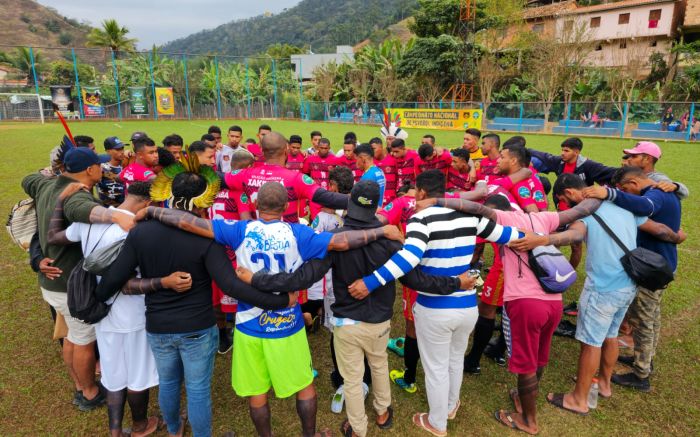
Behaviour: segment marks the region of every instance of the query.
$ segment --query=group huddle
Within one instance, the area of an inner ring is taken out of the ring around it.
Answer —
[[[539,384],[549,359],[551,341],[563,314],[562,293],[574,283],[584,241],[587,253],[575,335],[581,346],[575,387],[568,393],[549,393],[546,398],[551,405],[583,416],[613,394],[612,383],[648,392],[660,335],[660,299],[677,266],[676,246],[686,238],[680,227],[681,201],[689,195],[687,188],[654,169],[662,150],[651,141],[625,150],[621,168],[609,167],[580,155],[584,144],[577,137],[564,140],[559,156],[530,149],[521,135],[501,143],[499,135],[466,129],[462,147],[451,150],[437,146],[435,136],[424,135],[416,152],[407,146],[408,133],[389,121],[365,144],[349,131],[337,155],[319,131],[310,132],[311,147],[304,149],[300,135],[286,137],[262,124],[256,139],[243,140],[243,129],[232,125],[224,138],[216,125],[188,147],[177,133],[164,137],[161,148],[144,132],[133,133],[129,146],[114,136],[104,140],[106,155],[97,154],[91,137],[66,138],[50,155],[51,166],[21,181],[36,207],[37,229],[28,251],[45,301],[50,305],[57,325],[65,325],[62,354],[75,388],[72,403],[85,412],[106,404],[111,436],[147,436],[165,427],[169,435],[181,437],[188,421],[195,436],[212,435],[211,387],[215,356],[232,351],[231,385],[237,395],[248,399],[250,417],[259,436],[272,436],[269,390],[282,399],[294,395],[303,437],[334,435],[316,424],[318,401],[313,379],[328,372],[336,390],[330,410],[348,415],[337,430],[344,436],[365,436],[370,432],[364,399],[372,392],[375,426],[385,430],[393,425],[391,382],[411,395],[424,388],[429,410],[412,415],[413,425],[436,436],[448,435],[448,422],[460,415],[460,390],[464,374],[479,374],[482,354],[517,375],[517,386],[506,393],[513,406],[493,414],[507,428],[538,434],[536,405]],[[314,369],[314,358],[327,352],[310,349],[307,337],[322,326],[329,330],[333,369]],[[401,282],[406,336],[389,338],[397,281]],[[634,356],[618,357],[618,332],[623,322],[633,331]],[[148,417],[149,389],[157,385],[160,417]],[[404,357],[404,369],[389,370],[387,350]],[[130,430],[121,426],[127,401],[133,421]],[[617,359],[631,367],[630,373],[612,374]],[[493,247],[493,263],[484,266],[485,250],[487,244]],[[424,385],[415,379],[419,359],[425,374]],[[180,394],[184,382],[188,408],[181,410]],[[501,317],[499,338],[492,340],[499,313]],[[569,260],[558,250],[571,245]],[[545,173],[557,175],[551,184]]]

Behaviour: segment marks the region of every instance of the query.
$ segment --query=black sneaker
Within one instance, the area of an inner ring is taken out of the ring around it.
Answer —
[[[92,399],[88,399],[83,396],[78,406],[80,411],[85,412],[91,411],[99,407],[103,406],[106,402],[106,398],[104,394],[102,389],[98,386],[98,392],[96,396]]]
[[[470,363],[465,360],[464,367],[464,373],[475,375],[480,375],[481,371],[480,365],[474,365]]]
[[[630,367],[633,367],[634,361],[634,356],[625,356],[619,355],[617,361],[621,363]],[[654,364],[653,359],[650,364],[650,374],[654,372]]]
[[[79,406],[82,401],[84,398],[81,390],[75,390],[74,395],[72,402],[73,405],[78,406]]]
[[[484,356],[485,356],[491,359],[499,366],[504,367],[506,364],[506,360],[504,356],[496,350],[496,346],[488,345],[484,351]]]
[[[576,329],[576,325],[572,323],[567,320],[562,320],[558,325],[554,333],[554,335],[560,336],[564,337],[575,338]]]
[[[647,392],[651,390],[649,378],[640,378],[632,372],[625,374],[617,374],[612,376],[611,381],[616,384],[626,387],[635,389],[643,392]]]
[[[219,339],[218,354],[225,354],[231,350],[233,343],[230,330],[227,329],[223,331],[223,334],[220,333]]]

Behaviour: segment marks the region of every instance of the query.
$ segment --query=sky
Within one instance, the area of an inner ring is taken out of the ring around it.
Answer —
[[[210,29],[234,20],[252,17],[267,12],[278,13],[297,4],[301,0],[118,0],[38,0],[38,3],[55,8],[62,15],[82,21],[87,20],[96,28],[104,19],[113,18],[121,25],[129,29],[131,38],[138,38],[137,48],[142,49],[149,49],[153,44],[160,45],[175,39],[206,29]]]

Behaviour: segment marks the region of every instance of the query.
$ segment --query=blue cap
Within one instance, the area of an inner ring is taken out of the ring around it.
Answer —
[[[78,148],[73,148],[66,153],[63,163],[66,171],[70,173],[79,173],[86,170],[88,168],[93,165],[100,164],[100,158],[96,153],[88,148],[82,147]]]
[[[118,137],[114,136],[105,139],[104,144],[104,146],[105,150],[122,149],[126,146],[125,145]]]

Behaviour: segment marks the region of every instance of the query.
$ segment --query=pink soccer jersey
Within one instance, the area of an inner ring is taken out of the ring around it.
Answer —
[[[359,181],[363,174],[363,171],[357,168],[356,162],[355,158],[348,159],[345,155],[341,155],[343,156],[335,157],[333,165],[336,166],[341,166],[349,168],[353,172],[355,184]]]
[[[254,213],[254,209],[250,202],[247,194],[241,191],[234,191],[226,189],[222,189],[217,195],[212,206],[209,210],[209,219],[241,220],[240,214],[243,212],[249,212]]]
[[[304,154],[300,153],[296,155],[288,154],[287,158],[286,167],[288,169],[298,171],[302,171],[304,164],[305,159]]]
[[[447,176],[448,169],[452,168],[451,167],[452,161],[452,156],[448,150],[443,150],[442,154],[437,156],[431,160],[425,161],[419,158],[415,163],[416,169],[415,168],[416,175],[426,171],[436,169],[441,171]]]
[[[127,189],[131,183],[139,181],[144,182],[149,180],[155,177],[155,173],[153,172],[152,168],[142,165],[136,162],[133,162],[123,169],[118,178],[125,183],[125,189]]]
[[[447,190],[454,191],[467,191],[471,190],[471,183],[469,179],[469,171],[463,173],[459,172],[450,166],[448,172],[446,184]]]
[[[415,183],[416,174],[415,169],[415,165],[420,159],[418,153],[414,150],[408,150],[403,158],[395,160],[397,169],[397,189],[404,185],[406,181],[410,181],[411,183]]]
[[[299,200],[311,200],[314,194],[320,187],[310,177],[299,172],[287,169],[281,166],[264,163],[262,166],[237,170],[224,176],[227,187],[234,191],[244,191],[254,204],[259,189],[265,182],[277,182],[281,184],[287,189],[289,205],[283,216],[284,221],[298,224],[300,209],[304,209]]]

